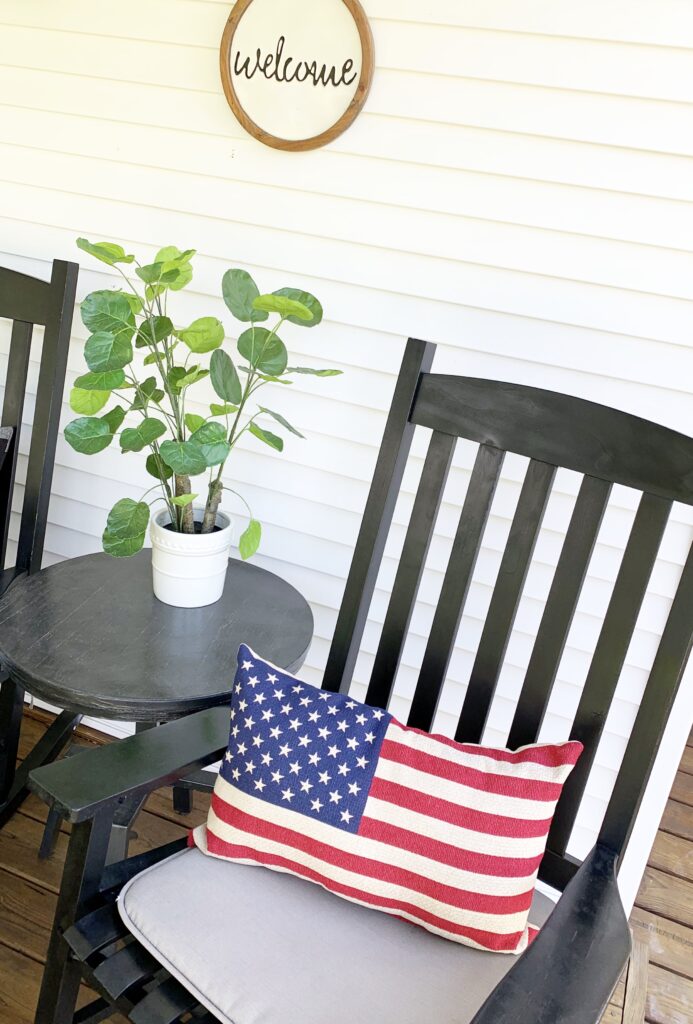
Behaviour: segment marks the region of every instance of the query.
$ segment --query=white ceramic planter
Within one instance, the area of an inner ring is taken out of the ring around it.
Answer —
[[[181,607],[200,607],[215,603],[222,595],[232,539],[232,521],[225,513],[218,511],[216,519],[217,531],[207,534],[184,534],[165,529],[171,518],[166,508],[153,515],[150,525],[152,553],[153,587],[155,596],[165,604]],[[195,508],[193,512],[196,523],[202,521],[203,508]]]

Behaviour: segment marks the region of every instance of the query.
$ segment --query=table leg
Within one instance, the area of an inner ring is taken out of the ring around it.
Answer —
[[[0,799],[0,828],[8,821],[29,793],[27,785],[29,772],[36,768],[52,761],[60,754],[82,716],[66,710],[60,713],[16,770],[14,766],[16,755],[24,694],[24,690],[10,679],[2,682],[0,694],[0,734],[4,738],[3,755],[3,774],[0,781],[3,787]]]

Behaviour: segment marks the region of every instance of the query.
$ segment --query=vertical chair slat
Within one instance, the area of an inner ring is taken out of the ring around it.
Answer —
[[[455,737],[460,742],[478,743],[481,739],[496,688],[523,588],[557,468],[543,462],[532,460],[528,466],[494,588],[469,682]]]
[[[410,710],[407,724],[429,730],[435,715],[442,686],[454,645],[486,524],[502,467],[505,453],[499,449],[488,445],[481,445],[478,451],[457,529]]]
[[[347,690],[350,684],[380,565],[415,428],[409,419],[422,375],[430,370],[435,349],[433,344],[409,338],[402,363],[358,537],[323,678],[323,688],[330,691]]]
[[[9,526],[11,515],[11,508],[18,453],[18,442],[20,433],[29,363],[33,324],[20,321],[14,321],[12,328],[1,421],[1,425],[15,428],[15,433],[0,473],[0,569],[5,563]]]
[[[433,532],[457,440],[454,436],[434,431],[431,438],[415,499],[371,675],[366,701],[373,706],[387,707],[401,657]]]
[[[541,727],[577,604],[612,487],[609,482],[593,477],[585,476],[582,482],[564,541],[542,616],[506,745],[511,749],[535,742]]]
[[[69,345],[72,313],[74,307],[78,270],[77,265],[63,261],[54,261],[51,281],[52,307],[45,329],[31,440],[17,553],[17,567],[32,572],[40,569],[47,518]]]
[[[693,642],[693,545],[685,564],[651,670],[600,832],[599,841],[621,855],[628,843],[634,822],[652,770],[668,719],[674,703]]]
[[[549,836],[548,849],[560,854],[565,852],[611,704],[671,509],[672,501],[646,493],[641,498],[584,686],[571,732],[571,738],[582,742],[585,748],[575,768],[569,777],[556,810]]]

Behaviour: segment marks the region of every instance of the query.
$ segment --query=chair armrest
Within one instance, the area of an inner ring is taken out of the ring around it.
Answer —
[[[205,710],[138,734],[33,770],[29,776],[29,787],[70,822],[77,823],[93,817],[111,804],[115,808],[126,797],[140,795],[169,784],[195,767],[202,767],[219,759],[228,744],[229,709],[225,706]]]
[[[491,994],[470,1024],[513,1024],[530,1021],[534,1024],[598,1024],[630,954],[630,932],[618,890],[615,872],[616,854],[598,844],[581,866],[536,938]]]

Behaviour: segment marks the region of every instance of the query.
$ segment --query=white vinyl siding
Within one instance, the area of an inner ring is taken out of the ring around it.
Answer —
[[[288,327],[284,336],[295,363],[340,367],[344,376],[276,388],[271,400],[308,438],[288,438],[281,457],[251,440],[230,461],[226,477],[239,485],[265,526],[260,564],[294,582],[314,607],[316,634],[304,671],[313,682],[320,680],[405,338],[411,335],[439,342],[437,369],[555,389],[612,405],[690,433],[693,424],[693,8],[686,0],[548,3],[539,0],[363,0],[375,37],[377,71],[365,110],[350,129],[326,149],[296,154],[269,150],[245,135],[225,102],[218,75],[218,44],[231,5],[224,0],[120,0],[116,13],[88,0],[4,0],[0,16],[0,263],[47,276],[51,256],[78,260],[74,238],[113,239],[149,258],[163,244],[198,247],[194,282],[173,306],[178,322],[215,314],[236,330],[219,297],[221,274],[232,265],[247,267],[265,291],[291,284],[311,290],[323,301],[327,320],[314,332]],[[690,510],[677,507],[667,532],[571,847],[580,856],[588,850],[605,807],[693,530]],[[90,459],[76,454],[60,439],[49,520],[46,563],[98,549],[107,510],[120,496],[138,497],[147,484],[141,458],[111,449]],[[551,702],[545,736],[566,735],[635,507],[635,495],[615,489]],[[512,638],[487,739],[503,743],[577,488],[576,475],[561,472],[551,499]],[[523,474],[524,460],[509,457],[497,495],[436,725],[453,730]],[[471,466],[470,447],[459,445],[397,685],[393,711],[406,714]],[[688,677],[631,853],[623,893],[632,898],[693,713],[693,688]],[[398,509],[356,673],[364,693],[426,443],[419,436]],[[118,282],[85,256],[77,295]],[[68,383],[81,372],[85,331],[76,312]],[[5,366],[9,334],[0,324],[0,372]]]

